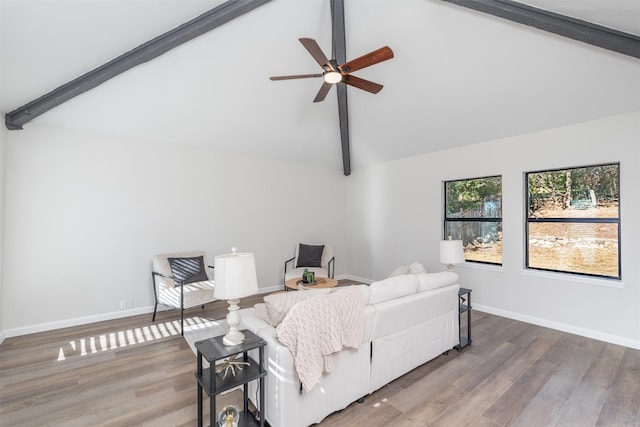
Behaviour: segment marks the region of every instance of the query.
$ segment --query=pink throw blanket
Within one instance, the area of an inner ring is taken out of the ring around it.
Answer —
[[[294,359],[296,371],[306,392],[310,391],[318,381],[324,372],[332,372],[335,361],[335,353],[345,347],[358,348],[362,342],[364,331],[364,309],[365,303],[363,293],[356,287],[349,287],[326,295],[322,295],[299,303],[294,306],[276,329],[276,336],[290,351]]]

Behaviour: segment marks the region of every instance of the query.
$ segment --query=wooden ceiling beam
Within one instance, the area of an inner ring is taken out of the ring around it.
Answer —
[[[441,0],[454,4],[534,27],[546,31],[633,57],[640,58],[640,37],[613,29],[567,16],[537,8],[513,0]]]
[[[346,36],[345,27],[344,4],[344,0],[330,0],[332,20],[332,56],[338,64],[344,64],[346,62]],[[347,84],[336,84],[337,91],[339,124],[343,163],[343,171],[345,176],[351,175],[350,147],[349,124],[347,94]]]
[[[180,45],[212,30],[270,1],[271,0],[228,0],[220,5],[177,27],[129,51],[85,74],[59,87],[37,99],[28,103],[5,115],[5,124],[8,130],[19,130],[26,123],[42,114],[132,68],[149,61]]]

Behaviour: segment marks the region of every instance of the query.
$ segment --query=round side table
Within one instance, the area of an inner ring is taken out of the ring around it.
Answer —
[[[337,286],[338,282],[337,280],[330,278],[316,277],[316,284],[304,284],[304,287],[308,289],[329,288]],[[300,277],[290,279],[285,282],[285,288],[293,290],[299,290],[298,283],[303,279]]]

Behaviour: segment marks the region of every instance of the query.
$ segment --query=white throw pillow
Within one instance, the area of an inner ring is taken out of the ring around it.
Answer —
[[[409,274],[419,274],[426,273],[426,271],[424,267],[421,263],[415,262],[409,265]]]
[[[453,272],[439,272],[437,273],[433,273],[419,274],[417,275],[419,283],[418,292],[421,292],[438,288],[451,285],[457,283],[458,279],[457,273]]]
[[[275,294],[264,296],[264,302],[268,318],[268,323],[275,327],[277,327],[292,307],[299,302],[321,295],[323,295],[334,291],[334,289],[328,288],[324,288],[322,289],[310,289],[303,291],[294,291],[282,292]]]
[[[409,269],[408,265],[404,264],[393,270],[389,276],[390,277],[392,277],[400,275],[404,275],[409,273]]]

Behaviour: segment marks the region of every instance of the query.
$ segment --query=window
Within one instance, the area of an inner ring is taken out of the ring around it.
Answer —
[[[501,176],[492,176],[490,177],[448,181],[444,182],[445,190],[444,237],[463,241],[465,261],[477,262],[502,265],[502,243]]]
[[[619,177],[619,163],[526,173],[527,199],[526,248],[526,268],[621,279],[620,252]]]

